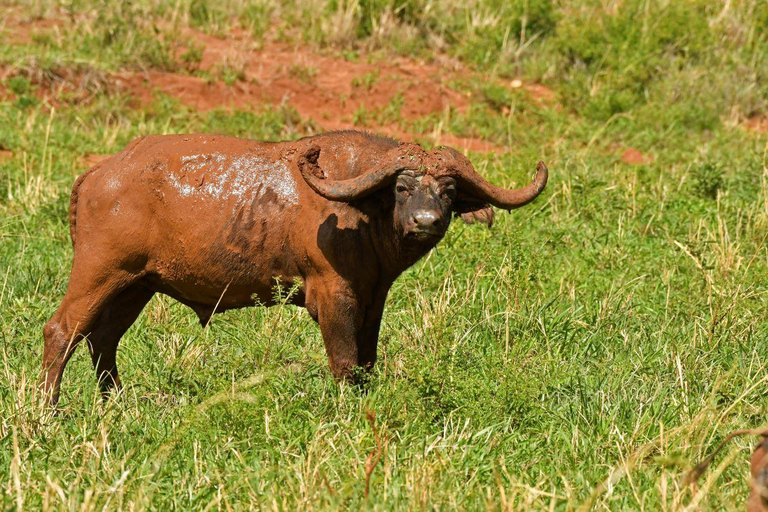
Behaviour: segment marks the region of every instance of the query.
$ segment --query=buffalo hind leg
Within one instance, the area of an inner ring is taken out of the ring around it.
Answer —
[[[116,361],[116,352],[120,339],[135,321],[145,306],[155,293],[141,284],[135,284],[120,293],[105,307],[87,338],[88,344],[102,394],[105,399],[111,389],[121,386]]]
[[[51,405],[58,403],[61,380],[65,367],[80,340],[92,331],[100,315],[113,298],[133,283],[135,277],[124,271],[114,270],[106,270],[95,262],[83,261],[76,253],[75,260],[66,294],[59,307],[44,328],[44,346],[41,388],[48,394]]]

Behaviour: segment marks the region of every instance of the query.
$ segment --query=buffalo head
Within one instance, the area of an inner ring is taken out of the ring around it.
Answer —
[[[307,184],[320,195],[330,200],[349,202],[361,199],[378,191],[394,194],[394,220],[396,228],[404,239],[416,243],[435,243],[443,237],[451,221],[452,213],[468,223],[481,222],[491,227],[494,215],[491,206],[509,210],[521,207],[534,200],[546,186],[549,171],[543,162],[539,162],[534,180],[523,188],[510,190],[494,186],[479,175],[466,157],[452,148],[442,147],[427,152],[418,145],[403,143],[389,151],[369,170],[352,179],[342,180],[328,179],[318,164],[320,148],[313,145],[301,153],[298,159],[298,166]]]

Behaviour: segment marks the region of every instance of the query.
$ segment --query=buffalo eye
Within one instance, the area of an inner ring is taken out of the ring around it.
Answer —
[[[398,183],[396,186],[396,192],[399,194],[407,194],[409,193],[409,189],[406,185],[402,183]]]
[[[456,196],[456,188],[453,186],[448,186],[443,189],[440,194],[442,199],[447,199],[454,200]]]

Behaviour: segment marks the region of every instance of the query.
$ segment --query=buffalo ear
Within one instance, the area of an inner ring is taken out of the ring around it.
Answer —
[[[489,204],[475,200],[471,200],[459,199],[454,203],[453,208],[455,215],[461,218],[465,223],[470,224],[477,222],[483,223],[489,228],[493,225],[494,212]]]
[[[307,174],[323,179],[327,177],[324,172],[320,167],[318,161],[321,150],[319,146],[313,144],[308,147],[298,156],[297,162],[302,173],[307,172]]]

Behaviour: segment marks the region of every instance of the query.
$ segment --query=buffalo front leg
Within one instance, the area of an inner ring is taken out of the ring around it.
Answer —
[[[321,331],[332,375],[338,379],[353,380],[354,374],[354,369],[358,364],[358,353],[357,338],[361,325],[359,306],[353,298],[345,295],[341,295],[334,297],[330,297],[318,306],[318,321]]]
[[[371,370],[376,362],[377,358],[377,351],[380,328],[386,296],[385,292],[376,298],[370,307],[366,308],[363,324],[360,329],[357,336],[358,360],[358,365],[366,370]]]
[[[318,322],[320,326],[332,374],[338,379],[355,380],[355,372],[356,368],[370,369],[376,360],[378,337],[385,296],[366,305],[353,294],[346,292],[335,292],[327,295],[318,305]]]

